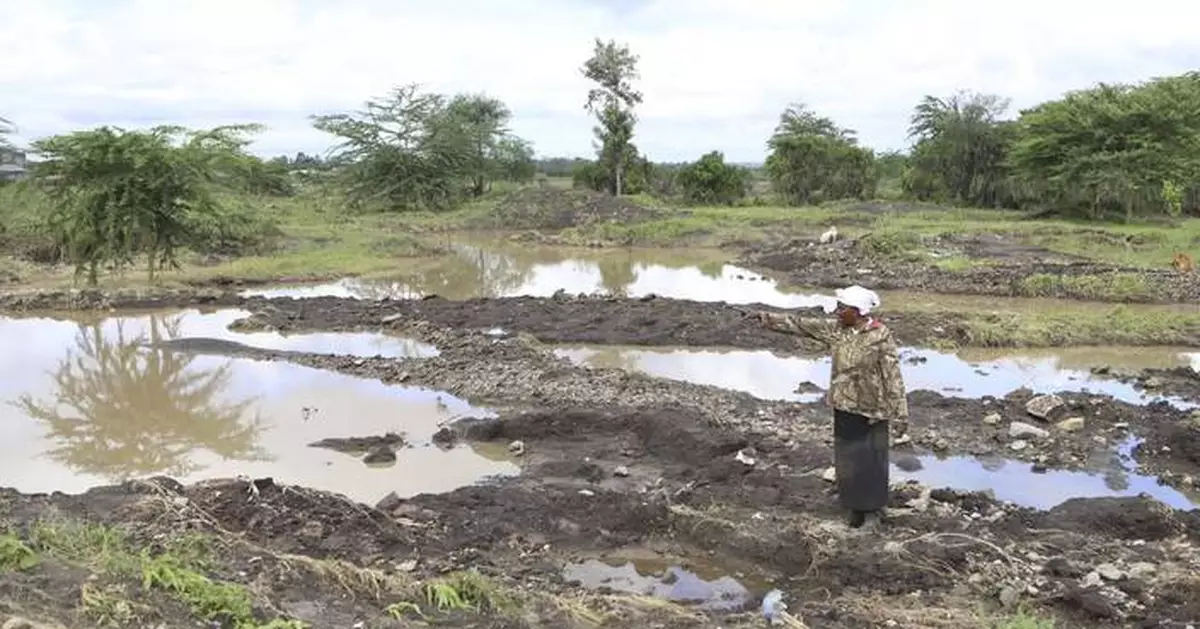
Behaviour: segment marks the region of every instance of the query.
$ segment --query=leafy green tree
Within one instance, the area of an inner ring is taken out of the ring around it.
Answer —
[[[688,203],[708,205],[731,205],[746,197],[750,174],[748,170],[725,162],[723,154],[719,151],[712,151],[693,163],[686,166],[679,170],[676,180],[683,193],[683,197]]]
[[[520,138],[509,136],[501,139],[497,142],[494,152],[495,174],[499,180],[521,183],[527,183],[533,180],[537,172],[537,168],[534,158],[534,151],[530,143]]]
[[[1016,124],[1016,139],[1008,157],[1016,180],[1036,193],[1041,205],[1069,212],[1080,212],[1095,219],[1116,211],[1129,220],[1139,215],[1176,211],[1174,198],[1188,196],[1175,189],[1184,185],[1193,192],[1200,179],[1200,71],[1154,79],[1138,85],[1101,85],[1077,91],[1022,112]]]
[[[34,180],[46,189],[55,203],[46,223],[65,259],[75,266],[77,274],[86,270],[88,283],[96,285],[100,266],[109,265],[117,269],[132,263],[137,256],[145,255],[150,278],[162,266],[178,267],[176,255],[182,247],[195,243],[204,226],[221,221],[222,215],[216,192],[225,187],[241,187],[245,185],[246,135],[259,129],[256,125],[237,125],[196,132],[168,125],[134,132],[108,126],[34,141],[33,149],[43,157]]]
[[[638,151],[632,141],[636,122],[634,108],[642,102],[642,93],[633,87],[633,82],[639,78],[637,67],[638,57],[625,45],[619,45],[613,40],[604,42],[596,38],[593,55],[580,69],[583,75],[597,85],[589,91],[585,108],[597,117],[598,125],[593,129],[599,143],[598,158],[607,182],[606,188],[615,196],[627,192],[626,173],[632,163],[638,160]]]
[[[518,140],[506,130],[511,113],[502,102],[483,95],[461,95],[450,98],[441,94],[423,92],[416,84],[395,88],[387,98],[368,101],[364,110],[354,113],[313,116],[314,127],[342,139],[332,156],[332,161],[340,163],[351,202],[356,205],[379,205],[389,209],[416,210],[446,210],[457,206],[466,196],[484,194],[491,180],[504,170],[502,160],[511,157],[509,140]]]
[[[1009,101],[998,96],[963,91],[946,98],[927,96],[915,107],[908,135],[915,141],[903,183],[906,193],[921,199],[948,200],[980,206],[1011,205],[1011,197],[1008,193],[1008,176],[1004,164],[1012,133],[1012,126],[1001,119],[1009,105]]]
[[[769,152],[765,166],[775,192],[793,205],[846,198],[866,198],[874,195],[876,180],[873,152],[858,145],[854,131],[840,127],[829,118],[820,116],[802,104],[792,104],[781,114],[780,121],[768,143]]]
[[[470,194],[474,197],[482,196],[487,190],[490,182],[499,175],[498,153],[500,142],[509,137],[508,123],[512,113],[502,101],[480,94],[454,96],[447,105],[444,123],[448,125],[448,133],[460,133],[466,155],[464,168],[470,181]]]

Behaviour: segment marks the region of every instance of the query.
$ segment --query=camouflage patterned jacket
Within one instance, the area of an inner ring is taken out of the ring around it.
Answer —
[[[825,401],[835,409],[861,414],[876,420],[905,420],[908,416],[906,391],[900,367],[898,347],[890,330],[881,323],[872,318],[865,328],[843,328],[837,321],[797,317],[785,314],[763,313],[764,323],[769,329],[812,338],[830,349],[832,359],[831,382]]]

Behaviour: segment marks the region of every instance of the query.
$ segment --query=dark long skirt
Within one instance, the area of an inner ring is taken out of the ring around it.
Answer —
[[[835,465],[837,487],[840,504],[854,512],[871,512],[883,509],[888,502],[889,488],[889,422],[883,421],[871,422],[863,415],[835,409],[834,416]]]

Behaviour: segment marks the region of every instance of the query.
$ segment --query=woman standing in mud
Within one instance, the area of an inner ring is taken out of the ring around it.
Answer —
[[[763,312],[756,313],[759,320],[770,329],[815,339],[829,349],[832,359],[831,379],[826,401],[834,410],[835,468],[840,503],[850,511],[850,526],[877,525],[882,509],[887,505],[889,489],[889,425],[895,424],[898,436],[906,429],[908,413],[905,387],[900,368],[898,347],[889,329],[870,314],[881,304],[877,293],[860,286],[853,286],[835,291],[837,303],[835,320],[801,318],[792,315]]]

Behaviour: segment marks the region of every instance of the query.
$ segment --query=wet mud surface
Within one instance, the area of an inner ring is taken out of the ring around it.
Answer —
[[[464,421],[454,429],[460,439],[523,442],[522,477],[404,500],[390,497],[373,506],[357,505],[337,495],[277,484],[268,479],[216,481],[185,487],[167,479],[92,490],[84,495],[27,495],[0,489],[6,521],[18,531],[50,518],[71,518],[120,526],[149,546],[184,531],[202,532],[220,539],[221,579],[249,585],[261,613],[301,619],[316,626],[404,626],[383,610],[404,596],[402,584],[431,580],[459,570],[477,570],[520,601],[523,613],[511,618],[463,612],[448,625],[478,627],[578,627],[582,608],[605,626],[748,627],[762,623],[755,611],[712,612],[584,591],[563,576],[563,566],[579,558],[622,548],[649,548],[665,554],[701,549],[712,562],[753,562],[766,579],[785,592],[791,611],[814,627],[984,627],[1017,603],[1058,618],[1060,627],[1179,627],[1199,616],[1200,512],[1173,511],[1147,499],[1076,499],[1045,512],[999,504],[988,496],[897,485],[882,529],[871,531],[848,529],[825,480],[803,470],[826,463],[828,451],[817,444],[785,444],[774,435],[713,426],[701,410],[660,407],[568,408],[508,413],[497,419]],[[75,575],[43,566],[0,574],[0,588],[30,587],[71,601],[79,598]],[[79,627],[70,614],[27,597],[18,601],[20,613]],[[168,604],[156,612],[171,626],[184,626]],[[748,450],[755,454],[750,464],[735,455]]]
[[[23,540],[40,520],[64,517],[119,526],[148,549],[189,530],[213,537],[220,561],[209,576],[245,586],[253,594],[256,618],[297,618],[314,626],[408,627],[420,619],[387,606],[414,600],[435,624],[472,627],[751,627],[763,623],[755,610],[710,612],[580,587],[563,576],[564,565],[607,552],[637,547],[666,555],[702,555],[715,565],[753,563],[764,581],[785,591],[790,610],[814,628],[921,627],[988,627],[1020,606],[1057,618],[1059,627],[1168,627],[1181,629],[1200,618],[1200,511],[1177,511],[1149,498],[1075,498],[1043,512],[1000,503],[990,495],[895,484],[884,526],[875,532],[848,528],[825,474],[831,463],[831,416],[822,405],[763,400],[738,391],[650,377],[624,370],[578,366],[554,354],[548,342],[730,346],[807,351],[787,336],[765,331],[730,306],[671,300],[550,299],[439,300],[368,302],[329,298],[301,300],[250,298],[235,303],[255,314],[233,326],[239,330],[316,331],[385,330],[435,345],[440,354],[422,358],[386,358],[238,348],[240,358],[288,361],[366,378],[435,388],[498,410],[497,418],[464,417],[437,434],[435,443],[486,442],[506,447],[521,467],[521,475],[436,495],[390,496],[373,506],[356,504],[341,496],[264,480],[220,480],[184,487],[168,479],[99,488],[82,495],[33,495],[0,489],[0,519]],[[1184,488],[1200,477],[1200,416],[1168,405],[1135,406],[1101,396],[1064,393],[1049,401],[1024,390],[1000,399],[967,399],[910,391],[910,441],[895,443],[895,453],[998,454],[1047,469],[1080,469],[1132,439],[1144,440],[1132,453],[1141,466]],[[80,601],[88,578],[73,566],[52,561],[0,573],[0,611],[73,627],[94,626],[76,610],[50,601]],[[477,570],[519,603],[520,612],[430,610],[423,586],[461,570]],[[345,431],[319,446],[357,452],[383,448],[404,457],[393,437]],[[196,626],[191,612],[166,599],[141,626]],[[1141,376],[1160,391],[1188,381],[1185,373],[1161,371]],[[920,329],[899,320],[892,325],[907,344]],[[136,580],[121,584],[130,598],[140,596]]]
[[[1084,260],[1019,243],[1010,237],[995,235],[942,237],[924,245],[938,256],[904,255],[913,245],[898,246],[903,250],[882,254],[851,239],[823,245],[810,240],[795,240],[778,244],[759,244],[746,251],[738,263],[749,267],[766,270],[798,286],[839,287],[856,284],[879,290],[904,290],[936,293],[1005,296],[1031,296],[1131,303],[1200,303],[1200,274],[1175,272],[1164,259],[1162,269],[1126,268]],[[938,266],[937,260],[951,256],[969,259],[974,263],[963,268],[948,269]],[[1057,281],[1027,284],[1026,280],[1035,275],[1050,276]],[[1128,280],[1136,276],[1136,286]]]

